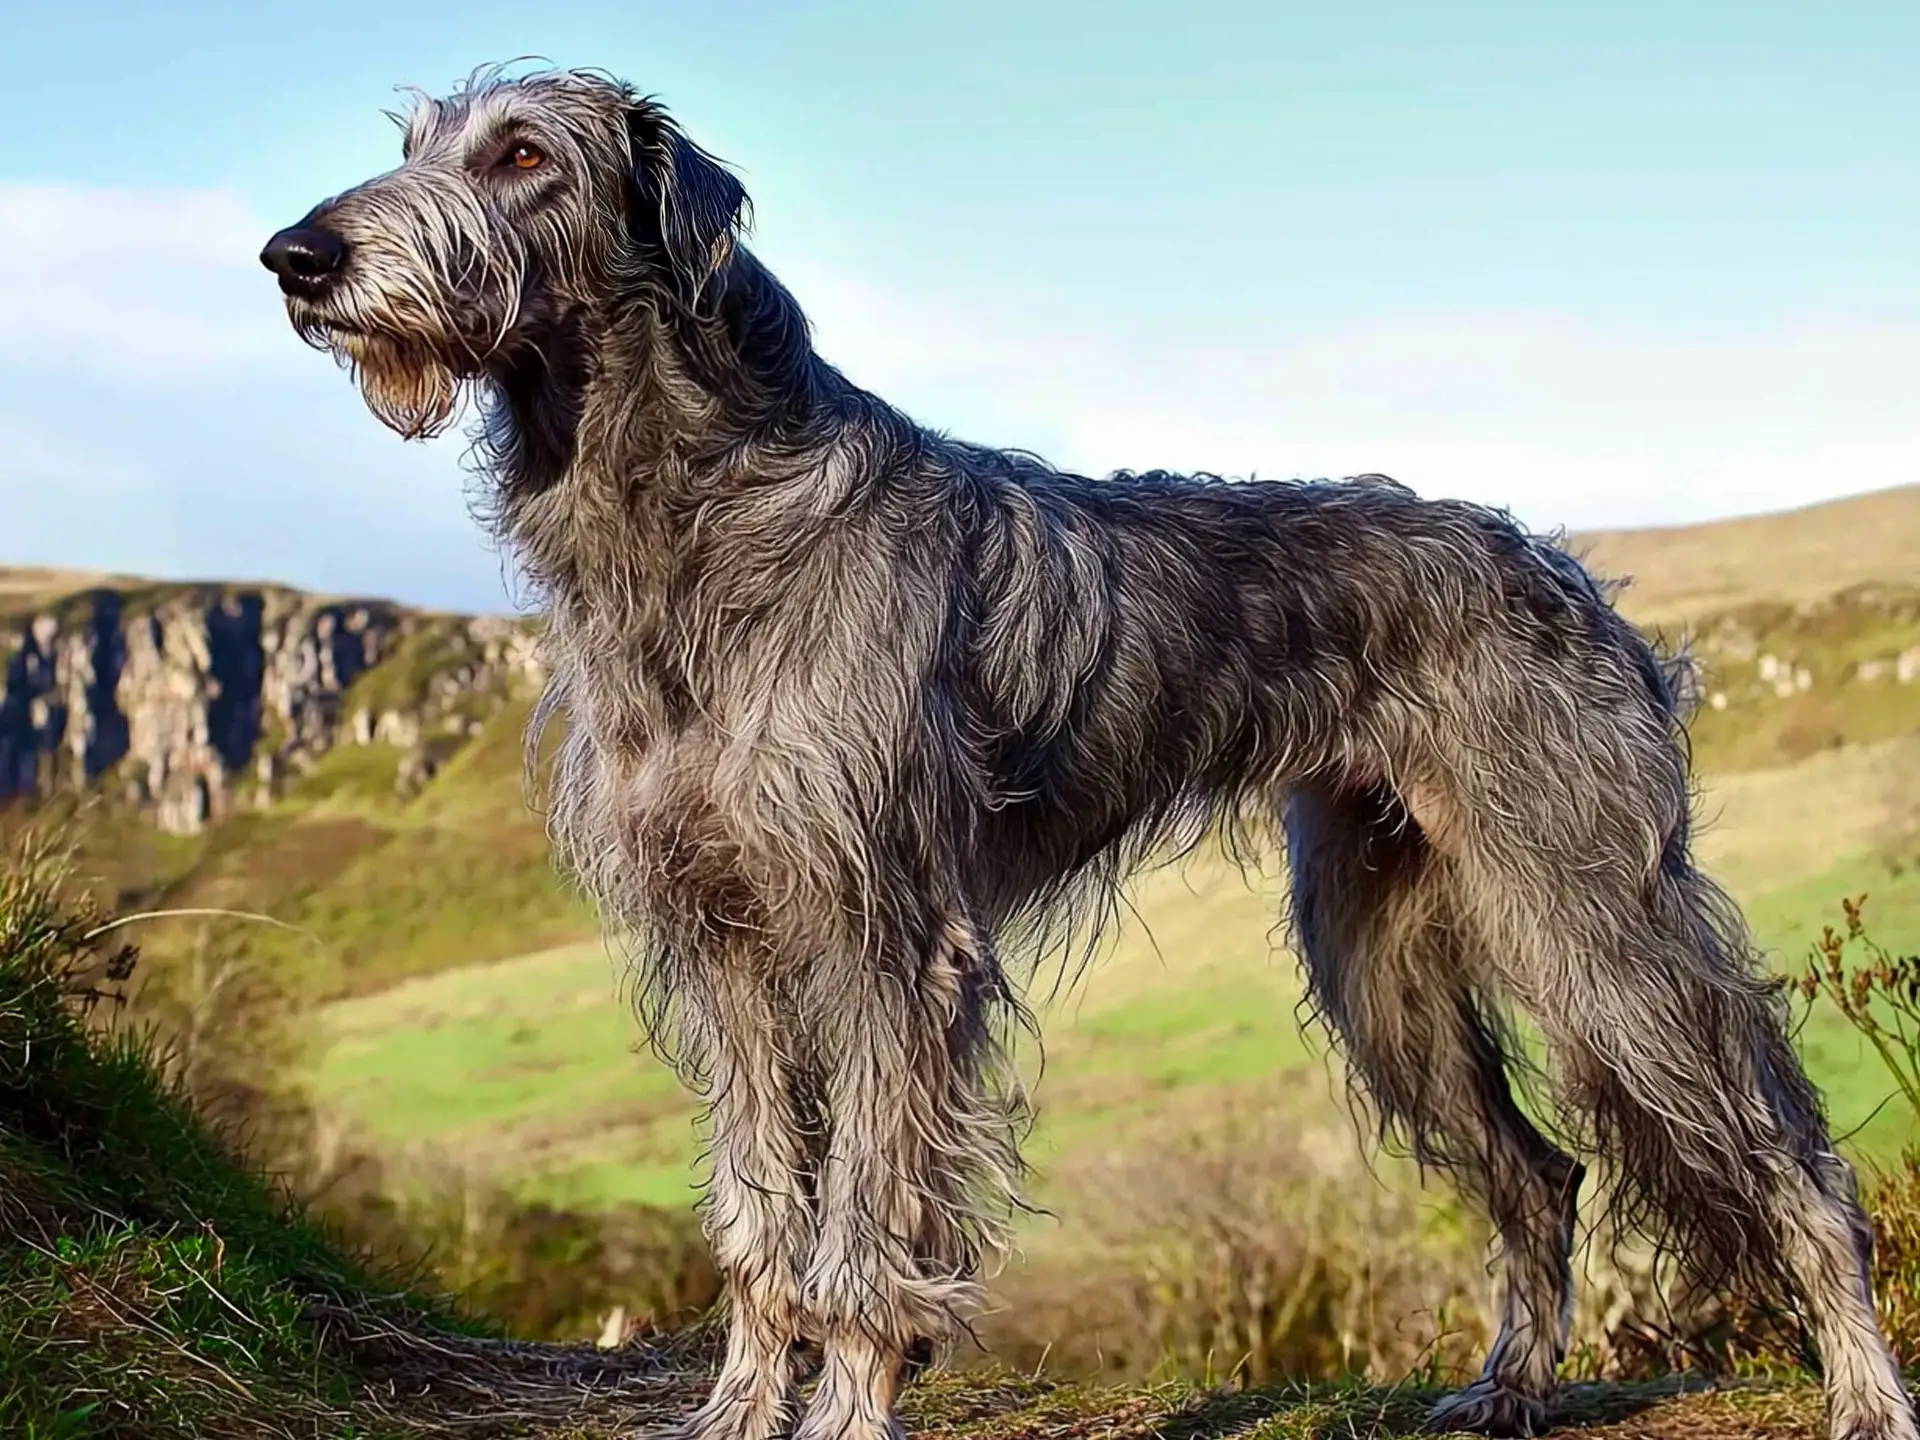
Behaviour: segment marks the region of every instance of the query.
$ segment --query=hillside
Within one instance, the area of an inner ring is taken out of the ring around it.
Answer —
[[[1667,624],[1760,601],[1793,604],[1825,597],[1861,584],[1909,586],[1920,582],[1920,486],[1904,486],[1785,511],[1686,526],[1586,532],[1570,536],[1571,547],[1602,573],[1635,579],[1622,606],[1638,623]]]
[[[180,584],[0,571],[0,777],[14,777],[0,829],[51,816],[70,827],[93,899],[116,910],[181,909],[191,914],[129,928],[143,949],[132,1008],[191,1052],[245,1050],[265,1010],[299,1016],[298,1088],[317,1110],[324,1150],[378,1155],[392,1186],[429,1186],[456,1217],[476,1193],[559,1211],[527,1230],[529,1268],[570,1275],[551,1254],[631,1255],[625,1238],[574,1249],[585,1216],[651,1233],[653,1206],[684,1219],[697,1145],[686,1096],[636,1045],[621,986],[584,907],[552,876],[542,824],[522,794],[521,734],[538,674],[525,625],[249,584]],[[1022,1062],[1040,1080],[1036,1191],[1055,1213],[1028,1221],[989,1342],[1016,1366],[1134,1378],[1168,1364],[1189,1377],[1214,1373],[1220,1346],[1240,1350],[1247,1318],[1163,1314],[1148,1297],[1169,1217],[1209,1213],[1256,1250],[1224,1252],[1281,1294],[1365,1257],[1367,1287],[1320,1297],[1259,1342],[1271,1374],[1443,1373],[1477,1343],[1485,1302],[1478,1234],[1403,1166],[1379,1161],[1379,1198],[1350,1203],[1363,1174],[1335,1058],[1295,1024],[1299,985],[1273,930],[1284,882],[1277,864],[1249,880],[1215,856],[1141,878],[1110,954],[1075,986],[1037,981],[1048,1046]],[[1782,968],[1793,969],[1847,896],[1869,891],[1874,932],[1901,951],[1920,943],[1920,580],[1897,536],[1920,531],[1920,488],[1718,526],[1581,537],[1603,568],[1639,574],[1622,608],[1664,634],[1690,638],[1707,686],[1696,728],[1707,863],[1729,883]],[[1912,1139],[1912,1122],[1856,1031],[1820,1010],[1800,1038],[1851,1154],[1881,1166]],[[598,1293],[512,1302],[523,1334],[596,1334]],[[1138,1157],[1190,1145],[1185,1174],[1213,1189],[1171,1191]],[[1590,1271],[1589,1329],[1642,1280]],[[1270,1224],[1268,1215],[1314,1216],[1338,1195],[1338,1223]],[[270,916],[279,929],[211,912]],[[1401,1405],[1361,1390],[1352,1403]]]
[[[360,1440],[459,1435],[481,1440],[587,1440],[633,1434],[687,1413],[709,1380],[702,1332],[671,1342],[627,1341],[611,1348],[510,1342],[364,1267],[242,1161],[188,1109],[139,1040],[82,1025],[87,996],[104,997],[124,971],[124,953],[99,942],[101,919],[63,889],[58,867],[19,852],[0,876],[0,1314],[0,1432],[30,1440]],[[904,1409],[915,1433],[939,1440],[1033,1440],[1063,1436],[1270,1440],[1415,1434],[1434,1391],[1423,1385],[1258,1386],[1236,1390],[1177,1383],[1127,1391],[936,1371],[907,1392]],[[1819,1433],[1817,1398],[1805,1383],[1737,1384],[1716,1392],[1667,1381],[1573,1385],[1558,1406],[1563,1433],[1596,1437],[1813,1437]]]
[[[488,1440],[603,1440],[645,1432],[689,1412],[709,1384],[712,1331],[700,1327],[675,1338],[561,1345],[508,1341],[439,1300],[370,1269],[308,1218],[192,1113],[139,1036],[81,1023],[124,974],[128,957],[55,865],[18,851],[0,877],[0,1313],[0,1428],[31,1440],[320,1440],[410,1440],[454,1434]],[[902,1396],[903,1419],[926,1440],[1340,1440],[1425,1434],[1424,1416],[1441,1389],[1428,1381],[1097,1386],[982,1369],[930,1371]],[[1554,1406],[1555,1433],[1596,1440],[1814,1440],[1825,1432],[1817,1392],[1807,1381],[1763,1374],[1743,1380],[1580,1381],[1566,1386]],[[1912,1265],[1898,1228],[1882,1234],[1881,1254]]]

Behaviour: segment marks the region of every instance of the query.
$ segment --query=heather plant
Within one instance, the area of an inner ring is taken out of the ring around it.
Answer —
[[[1877,1056],[1920,1128],[1920,956],[1896,954],[1873,939],[1864,921],[1865,894],[1842,901],[1843,925],[1825,927],[1796,985],[1808,1002],[1824,1000],[1843,1016]],[[1868,1178],[1867,1189],[1876,1242],[1876,1297],[1889,1339],[1904,1364],[1920,1359],[1920,1149],[1909,1143],[1895,1165]]]

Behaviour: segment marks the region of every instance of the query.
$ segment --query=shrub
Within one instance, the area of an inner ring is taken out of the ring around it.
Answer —
[[[1014,1366],[1133,1379],[1162,1376],[1259,1384],[1278,1378],[1451,1378],[1477,1363],[1489,1336],[1484,1231],[1463,1223],[1448,1206],[1421,1206],[1408,1185],[1372,1177],[1344,1137],[1304,1127],[1279,1110],[1234,1106],[1191,1128],[1145,1136],[1123,1153],[1090,1162],[1063,1179],[1075,1202],[1069,1221],[1086,1239],[1007,1277],[997,1289],[1002,1308],[982,1328],[994,1353]]]
[[[1864,922],[1865,895],[1842,901],[1843,926],[1825,928],[1806,964],[1797,986],[1807,1001],[1826,1000],[1869,1043],[1920,1126],[1920,957],[1895,955],[1873,940]],[[1894,1168],[1868,1176],[1866,1198],[1875,1234],[1875,1295],[1890,1342],[1904,1364],[1920,1359],[1920,1152],[1909,1144]]]

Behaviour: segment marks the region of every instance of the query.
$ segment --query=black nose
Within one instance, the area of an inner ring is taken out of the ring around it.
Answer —
[[[260,256],[263,265],[278,276],[283,290],[310,294],[321,287],[343,265],[347,252],[345,241],[328,231],[306,223],[282,229],[268,241]]]

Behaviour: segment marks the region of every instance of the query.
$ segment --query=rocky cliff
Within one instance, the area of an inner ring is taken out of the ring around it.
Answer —
[[[63,791],[96,790],[148,814],[164,829],[189,834],[238,807],[268,803],[281,785],[340,744],[389,744],[405,750],[400,783],[417,785],[493,711],[538,676],[531,625],[505,618],[431,615],[375,599],[324,599],[277,586],[158,585],[92,588],[0,612],[0,803],[47,798]]]
[[[48,573],[0,569],[0,805],[85,789],[145,813],[167,830],[191,834],[227,813],[268,802],[338,745],[384,745],[400,750],[396,782],[403,792],[419,787],[502,705],[539,682],[534,621],[424,613],[381,600],[324,598],[272,585],[170,585],[83,577],[54,582]],[[1689,638],[1703,670],[1705,704],[1693,723],[1694,746],[1718,769],[1749,769],[1797,761],[1813,751],[1920,732],[1920,585],[1863,584],[1797,601],[1757,601],[1692,618],[1667,639]]]

